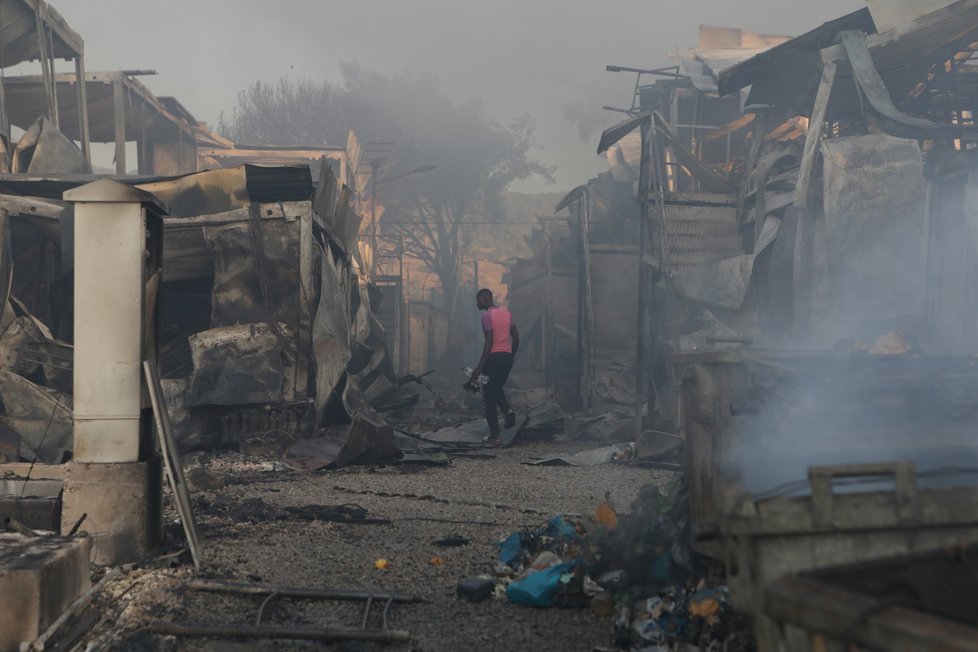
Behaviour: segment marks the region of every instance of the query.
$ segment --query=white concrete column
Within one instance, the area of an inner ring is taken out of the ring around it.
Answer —
[[[141,419],[144,391],[142,360],[155,357],[155,351],[146,351],[147,312],[155,315],[145,296],[150,264],[158,265],[160,232],[159,217],[166,211],[153,195],[110,179],[103,179],[66,192],[63,199],[74,204],[74,378],[73,382],[74,452],[65,488],[63,522],[72,523],[83,513],[88,515],[86,527],[95,538],[96,563],[114,564],[139,558],[155,544],[159,537],[161,486],[159,462],[152,453],[148,419]]]
[[[74,372],[73,395],[74,425],[74,460],[79,462],[112,463],[140,461],[140,425],[144,328],[147,245],[147,210],[161,210],[152,195],[108,178],[65,192],[65,200],[74,203]]]

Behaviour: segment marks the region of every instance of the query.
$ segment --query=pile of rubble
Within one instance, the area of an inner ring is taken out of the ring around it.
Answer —
[[[459,586],[459,596],[474,601],[494,595],[515,605],[535,607],[590,608],[595,615],[614,621],[615,645],[626,649],[670,649],[681,643],[685,649],[737,651],[754,649],[749,622],[734,613],[729,604],[729,591],[707,560],[691,551],[687,495],[680,480],[662,493],[655,484],[644,487],[628,513],[618,514],[608,496],[591,516],[554,515],[537,529],[516,531],[498,543],[499,553],[493,574],[462,581]]]
[[[261,452],[280,451],[294,441],[339,424],[349,424],[362,409],[387,413],[416,403],[419,394],[395,377],[378,311],[382,296],[366,271],[355,241],[360,219],[352,210],[349,191],[325,164],[315,185],[308,166],[242,166],[169,178],[129,178],[121,181],[151,193],[168,209],[162,223],[162,270],[147,280],[147,358],[157,358],[165,396],[180,450],[221,447]],[[62,200],[65,192],[96,179],[89,169],[64,168],[83,155],[55,126],[42,119],[21,140],[39,140],[29,170],[37,174],[77,173],[56,183],[36,177],[8,180],[0,193],[0,448],[0,460],[63,463],[72,455],[73,302],[72,205]],[[62,153],[53,160],[40,155],[51,149]]]

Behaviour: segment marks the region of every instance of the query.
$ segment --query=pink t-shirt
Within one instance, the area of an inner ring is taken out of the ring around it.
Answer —
[[[512,340],[510,334],[512,322],[511,314],[507,309],[498,307],[493,307],[483,312],[482,319],[482,326],[484,331],[492,331],[492,345],[489,353],[507,352],[512,353]]]

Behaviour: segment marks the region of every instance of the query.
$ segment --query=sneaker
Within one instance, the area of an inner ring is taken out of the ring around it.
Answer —
[[[502,445],[502,441],[499,435],[492,435],[490,434],[482,439],[483,443],[494,445]]]
[[[511,411],[505,415],[505,428],[509,429],[515,426],[516,422],[516,415],[514,411]]]

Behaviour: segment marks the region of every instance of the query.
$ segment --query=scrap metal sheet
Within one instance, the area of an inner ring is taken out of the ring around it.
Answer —
[[[295,399],[293,393],[296,355],[293,335],[285,324],[258,323],[222,327],[189,336],[194,370],[185,401],[187,407],[206,405],[234,405],[287,402]]]
[[[351,354],[350,329],[350,288],[353,281],[348,259],[337,246],[328,243],[321,255],[321,285],[319,302],[313,323],[312,335],[313,351],[316,368],[316,393],[315,402],[317,422],[321,422],[328,405],[342,402],[342,383]]]
[[[56,126],[45,117],[39,117],[20,139],[13,153],[12,172],[16,174],[92,174],[92,168],[77,145],[58,130]]]
[[[0,425],[20,436],[20,456],[28,460],[51,464],[62,463],[66,452],[72,451],[73,441],[71,397],[63,393],[45,389],[18,375],[6,370],[0,370],[0,405],[2,409],[0,416]]]
[[[634,443],[619,443],[574,454],[568,454],[556,455],[540,458],[527,462],[527,464],[537,466],[597,466],[611,463],[621,456],[628,455],[629,448],[634,449]]]
[[[295,327],[300,319],[299,287],[299,221],[256,220],[215,227],[204,227],[204,237],[213,255],[215,272],[212,299],[212,311],[211,326],[216,327],[270,321],[283,322]]]
[[[917,141],[881,135],[868,135],[827,140],[822,143],[824,178],[823,199],[832,303],[839,318],[856,321],[881,319],[918,312],[922,307],[924,270],[924,208],[925,188],[922,155]]]

